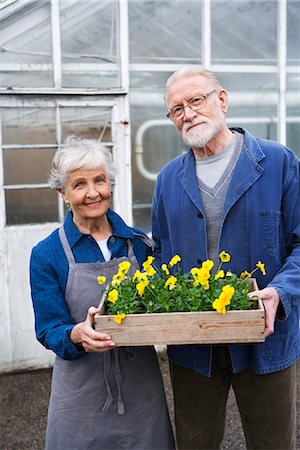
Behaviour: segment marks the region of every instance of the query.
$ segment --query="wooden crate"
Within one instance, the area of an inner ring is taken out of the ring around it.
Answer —
[[[185,312],[142,314],[138,314],[126,315],[121,324],[114,323],[114,315],[105,315],[104,312],[104,297],[100,304],[101,312],[95,316],[95,330],[108,333],[113,339],[117,346],[130,346],[157,345],[165,344],[170,345],[199,344],[243,343],[262,342],[265,340],[264,331],[265,326],[263,305],[260,299],[256,302],[256,309],[239,311],[228,311],[225,315],[217,313],[216,311],[194,312]],[[250,279],[249,281],[253,290],[257,289],[256,279]]]

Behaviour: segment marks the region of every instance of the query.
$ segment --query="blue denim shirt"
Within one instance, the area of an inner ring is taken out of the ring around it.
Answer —
[[[267,286],[275,288],[279,294],[281,301],[274,334],[266,338],[266,343],[229,345],[234,373],[251,367],[258,375],[283,369],[294,363],[300,352],[299,316],[300,304],[300,193],[299,160],[292,151],[281,145],[272,141],[254,138],[248,131],[239,128],[235,130],[243,134],[243,148],[235,167],[225,202],[222,225],[219,240],[219,251],[226,250],[231,256],[231,262],[225,267],[236,273],[253,269],[259,260],[265,263],[267,275],[255,274],[260,289]],[[152,230],[155,243],[155,257],[159,263],[167,263],[176,253],[182,257],[181,268],[185,273],[207,258],[206,221],[196,176],[194,153],[191,150],[169,162],[160,173],[155,187],[152,216]],[[211,346],[207,345],[172,346],[168,349],[170,358],[174,362],[194,370],[206,376],[211,376]]]
[[[86,353],[79,350],[71,341],[69,337],[72,329],[75,324],[71,316],[64,296],[67,282],[69,267],[67,259],[60,241],[57,229],[49,236],[32,249],[30,264],[30,274],[31,292],[35,316],[35,327],[37,339],[47,348],[51,349],[62,358],[72,360],[82,356]],[[126,256],[128,251],[127,239],[131,240],[135,255],[140,265],[144,262],[151,253],[151,243],[148,239],[149,245],[146,245],[143,233],[127,226],[121,218],[113,210],[108,210],[107,216],[113,230],[113,234],[108,241],[108,247],[112,254],[111,258]],[[81,233],[74,224],[72,213],[68,212],[64,224],[66,234],[76,262],[83,263],[103,262],[104,258],[96,241],[91,235]]]

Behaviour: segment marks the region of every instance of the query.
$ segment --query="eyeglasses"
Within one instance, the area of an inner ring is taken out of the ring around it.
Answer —
[[[186,105],[177,105],[175,106],[168,112],[167,117],[173,121],[177,121],[183,118],[184,116],[185,108],[188,107],[193,111],[197,111],[204,107],[207,102],[207,98],[211,95],[216,92],[216,89],[213,90],[208,92],[207,94],[203,95],[198,95],[192,98],[186,102]]]

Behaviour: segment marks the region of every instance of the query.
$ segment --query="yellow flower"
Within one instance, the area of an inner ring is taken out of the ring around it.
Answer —
[[[217,280],[221,278],[224,278],[225,274],[223,270],[219,270],[215,276],[214,279]]]
[[[225,305],[229,305],[232,297],[235,291],[235,290],[232,286],[228,285],[225,285],[222,289],[222,291],[219,297],[224,303]]]
[[[114,319],[115,323],[120,324],[121,324],[122,320],[126,317],[126,314],[122,313],[118,314],[114,317]]]
[[[142,280],[138,282],[136,286],[136,290],[138,291],[139,296],[143,296],[141,295],[143,294],[146,287],[149,283],[148,279],[144,279],[146,280]]]
[[[231,258],[230,256],[231,255],[227,253],[223,250],[219,255],[220,260],[223,262],[229,262]]]
[[[141,280],[147,281],[147,274],[145,273],[143,273],[138,270],[136,270],[135,274],[133,276],[132,280],[134,283],[137,279],[137,281],[143,281]]]
[[[226,308],[224,303],[220,298],[213,300],[212,306],[218,313],[222,314],[226,314]]]
[[[240,278],[244,279],[247,278],[251,277],[251,273],[247,272],[249,271],[245,271],[240,274]]]
[[[265,264],[260,261],[258,261],[258,264],[257,262],[256,267],[258,267],[261,271],[263,275],[266,275]]]
[[[162,267],[162,269],[166,274],[167,275],[171,274],[170,273],[168,269],[166,264],[162,264],[161,269]]]
[[[118,297],[118,291],[115,289],[114,289],[110,291],[108,295],[108,299],[111,303],[115,303],[117,301]]]
[[[149,255],[147,259],[142,265],[145,271],[147,271],[147,270],[151,265],[154,260],[154,257],[150,256]]]
[[[170,260],[169,265],[171,267],[172,267],[177,264],[177,263],[181,261],[181,260],[180,256],[176,255]]]
[[[209,271],[211,270],[214,265],[214,262],[213,261],[208,259],[209,260],[204,261],[202,264],[202,268],[207,269]]]
[[[132,264],[128,261],[124,261],[119,264],[119,272],[125,275],[128,271],[131,265]]]
[[[225,285],[222,289],[222,291],[219,297],[213,301],[212,306],[218,313],[225,314],[226,314],[226,306],[230,304],[230,301],[235,291],[233,287],[229,285]]]
[[[157,273],[155,269],[151,266],[147,267],[147,269],[145,269],[148,276],[152,277],[153,276]]]
[[[114,285],[118,285],[124,280],[125,274],[124,274],[120,272],[119,272],[113,276],[112,280],[112,284]]]
[[[200,268],[192,268],[191,271],[192,274],[195,280],[196,281],[192,284],[195,286],[198,286],[199,284],[203,285],[205,290],[207,290],[209,289],[209,285],[208,281],[210,276],[210,273],[208,269],[204,267]]]
[[[106,278],[105,276],[104,276],[98,276],[97,279],[98,282],[101,286],[104,282],[105,284]]]
[[[170,276],[166,281],[164,287],[166,289],[168,288],[170,290],[174,289],[176,286],[177,278],[173,276]]]

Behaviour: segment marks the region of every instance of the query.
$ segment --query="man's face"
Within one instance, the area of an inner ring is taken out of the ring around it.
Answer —
[[[225,114],[227,110],[227,95],[226,91],[216,89],[216,92],[209,95],[203,105],[199,110],[195,111],[186,104],[199,96],[203,96],[215,89],[211,81],[202,76],[197,75],[180,78],[172,83],[167,94],[166,101],[170,112],[173,108],[181,105],[185,106],[183,118],[173,118],[174,123],[183,139],[186,144],[192,147],[202,148],[226,127]]]

